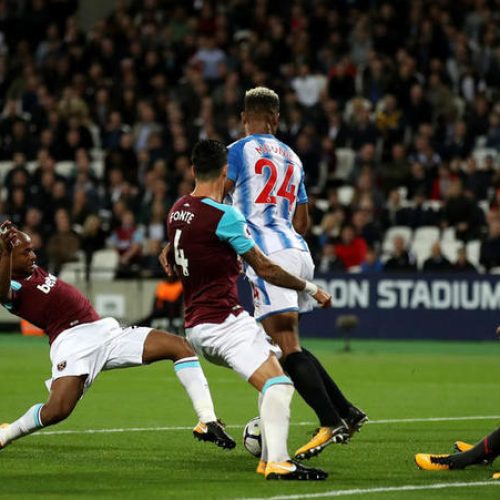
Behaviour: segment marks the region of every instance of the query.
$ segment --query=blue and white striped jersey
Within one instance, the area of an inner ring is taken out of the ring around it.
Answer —
[[[228,178],[234,182],[235,188],[232,197],[233,203],[245,216],[251,235],[264,253],[268,255],[281,250],[292,248],[308,251],[308,246],[302,237],[294,229],[292,223],[296,205],[307,203],[308,199],[305,188],[303,167],[299,158],[293,150],[270,134],[255,134],[246,137],[230,145],[228,156]]]

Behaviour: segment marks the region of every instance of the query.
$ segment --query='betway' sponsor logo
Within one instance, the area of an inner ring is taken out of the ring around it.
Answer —
[[[48,294],[55,285],[57,280],[57,279],[54,275],[50,274],[49,274],[48,275],[44,280],[44,284],[38,285],[37,288],[39,290],[46,294]]]
[[[405,279],[382,279],[373,284],[376,290],[370,290],[370,281],[348,279],[342,280],[334,279],[329,281],[321,280],[314,280],[317,284],[328,290],[332,296],[333,308],[367,308],[376,306],[381,309],[432,309],[437,310],[452,309],[475,310],[500,310],[500,281],[495,283],[481,280],[467,281],[463,280],[451,281],[437,279],[433,281]]]

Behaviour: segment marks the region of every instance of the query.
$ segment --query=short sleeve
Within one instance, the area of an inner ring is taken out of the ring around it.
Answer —
[[[243,165],[243,143],[238,142],[229,147],[228,152],[228,179],[236,183]]]
[[[304,204],[308,202],[308,198],[304,182],[304,173],[302,168],[302,173],[300,182],[297,195],[297,204]]]
[[[227,207],[227,208],[217,227],[216,232],[217,237],[222,241],[228,242],[237,254],[240,255],[244,254],[250,250],[255,246],[255,242],[248,232],[244,216],[235,207]]]
[[[8,311],[12,311],[14,307],[14,303],[16,300],[19,291],[21,290],[22,286],[18,281],[12,280],[11,281],[11,300],[7,302],[2,303],[3,307],[5,307]]]

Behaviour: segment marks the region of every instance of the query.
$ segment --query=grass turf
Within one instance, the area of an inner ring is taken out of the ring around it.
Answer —
[[[62,496],[102,498],[246,498],[295,495],[343,490],[443,483],[487,481],[497,466],[475,467],[462,471],[432,473],[417,470],[413,461],[414,453],[421,451],[448,452],[457,438],[474,442],[500,424],[500,419],[367,424],[348,446],[332,446],[309,463],[326,469],[330,474],[328,481],[317,483],[299,483],[267,482],[253,472],[257,461],[242,448],[240,436],[243,424],[257,414],[256,393],[232,372],[204,363],[218,413],[228,424],[239,445],[235,451],[227,452],[193,439],[190,430],[174,430],[54,435],[39,434],[20,440],[0,453],[0,498],[58,498]],[[324,363],[350,398],[368,413],[372,420],[489,415],[499,415],[500,343],[403,342],[357,341],[350,353],[341,353],[339,341],[310,340],[305,343]],[[169,363],[164,362],[152,366],[107,372],[100,376],[68,421],[49,430],[115,429],[190,426],[195,424],[194,412]],[[46,394],[42,381],[50,375],[47,340],[0,334],[0,421],[14,420],[32,404],[45,401]],[[375,498],[469,498],[479,494],[482,499],[499,498],[500,490],[496,482],[486,486],[433,490],[376,493]],[[316,425],[314,415],[295,394],[289,443],[292,452],[306,441]],[[361,494],[353,498],[367,498]]]

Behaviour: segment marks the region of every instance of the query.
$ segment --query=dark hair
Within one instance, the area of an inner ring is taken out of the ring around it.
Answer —
[[[279,96],[272,90],[266,87],[257,87],[250,90],[245,93],[245,112],[250,113],[262,114],[269,113],[279,113],[280,103]]]
[[[193,149],[191,160],[194,168],[196,178],[200,180],[208,180],[217,178],[225,164],[227,163],[227,151],[225,145],[219,141],[210,139],[197,142]]]

